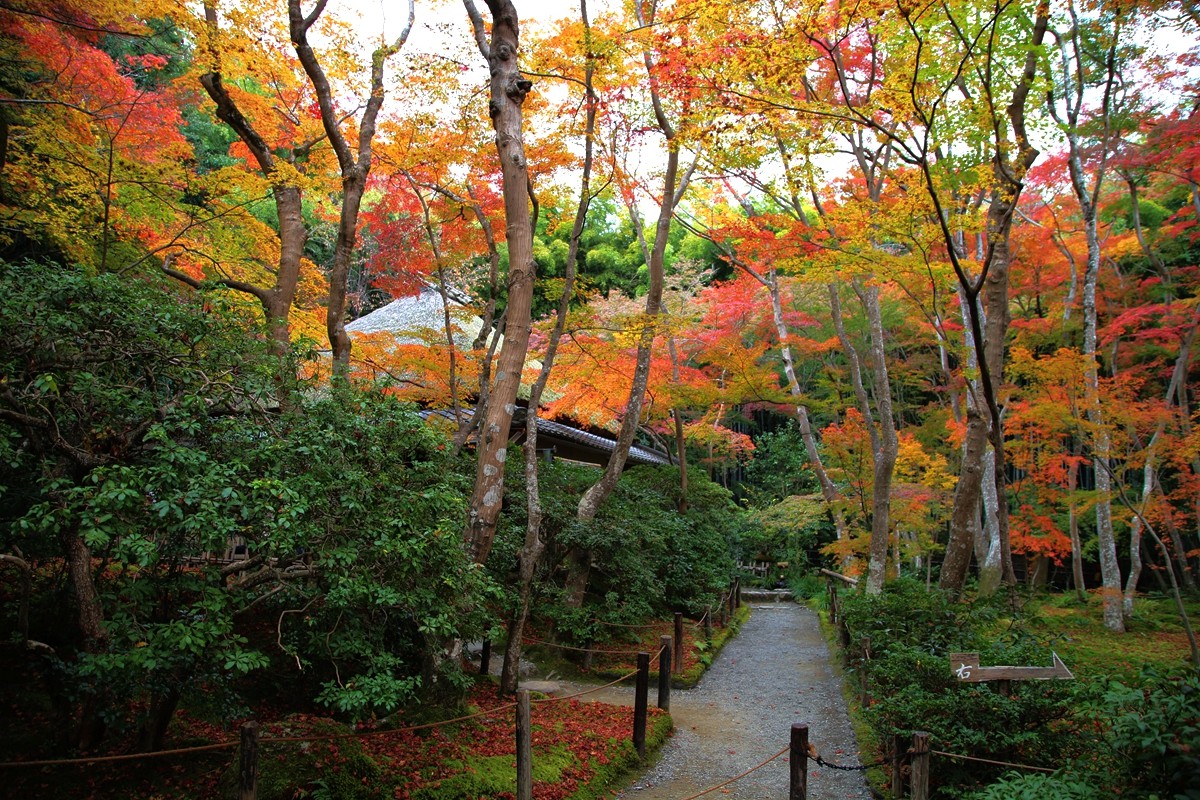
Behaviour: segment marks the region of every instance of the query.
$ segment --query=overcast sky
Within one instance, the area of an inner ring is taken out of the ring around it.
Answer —
[[[416,0],[416,25],[409,42],[424,49],[418,42],[428,42],[446,34],[447,26],[460,27],[463,32],[469,31],[466,13],[460,0]],[[332,0],[329,10],[339,15],[347,11],[360,13],[367,24],[365,31],[369,36],[378,36],[381,24],[384,33],[391,37],[397,36],[403,24],[406,11],[404,0]],[[566,17],[576,18],[579,14],[578,0],[514,0],[522,28],[529,24],[548,24]],[[619,0],[588,0],[589,17],[594,18],[605,10],[619,7]],[[486,19],[489,15],[484,0],[474,2]]]

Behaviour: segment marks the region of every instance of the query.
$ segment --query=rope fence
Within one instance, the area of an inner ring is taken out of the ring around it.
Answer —
[[[931,754],[958,760],[970,761],[1025,770],[1037,771],[1047,773],[1054,773],[1056,770],[1052,768],[995,760],[961,754],[956,754],[934,750],[930,750]]]
[[[300,736],[270,736],[257,739],[262,744],[295,743],[395,735],[449,726],[478,718],[495,716],[518,706],[515,701],[468,714],[440,721],[396,728],[352,731],[326,734],[312,734]],[[228,749],[239,746],[241,740],[229,740],[215,743],[141,753],[81,757],[64,759],[48,759],[0,762],[0,768],[78,765],[106,762],[121,762]],[[570,695],[533,699],[533,703],[550,704],[573,699],[603,690],[621,683],[638,674],[638,670],[634,670],[617,679]]]
[[[611,622],[598,619],[593,619],[594,622],[602,626],[607,627],[635,630],[649,630],[659,627],[663,624],[658,622],[639,624],[630,624]]]
[[[814,749],[810,749],[810,755],[817,764],[823,767],[841,771],[864,771],[889,764],[890,759],[884,758],[867,764],[849,765],[843,765],[827,761]]]
[[[582,648],[527,638],[524,643],[598,655],[637,656],[638,668],[610,682],[564,696],[530,699],[528,690],[520,690],[515,701],[445,720],[390,729],[358,730],[335,733],[259,737],[259,723],[252,721],[243,724],[240,739],[141,753],[88,756],[72,758],[0,762],[0,768],[49,767],[136,761],[240,748],[241,798],[254,798],[257,792],[257,765],[259,745],[312,742],[395,735],[450,726],[474,719],[499,716],[515,709],[518,744],[518,762],[529,762],[529,703],[549,704],[571,700],[623,683],[632,677],[636,679],[632,742],[640,757],[645,758],[645,736],[649,666],[652,655],[644,650],[611,650],[592,647]],[[658,707],[666,710],[669,706],[672,636],[663,636],[659,648],[654,652],[660,663]],[[693,797],[699,797],[722,788],[767,765],[789,750],[784,749],[745,772]],[[732,614],[738,604],[739,586],[736,581],[723,595],[717,607]],[[677,612],[675,616],[674,650],[679,655],[682,642],[682,614]],[[713,608],[709,607],[691,627],[695,629],[711,622]],[[618,627],[649,629],[662,627],[662,623],[635,626],[614,624]],[[682,660],[677,654],[676,669]],[[522,783],[519,776],[519,800]],[[521,747],[527,749],[522,757]]]
[[[551,648],[583,653],[588,653],[600,655],[636,655],[643,650],[611,650],[592,647],[578,647],[535,639],[530,638],[526,638],[522,640],[522,645],[527,645],[542,646]]]
[[[574,699],[578,697],[585,696],[619,684],[638,674],[636,669],[606,684],[596,686],[573,694],[561,696],[552,696],[548,697],[531,699],[531,702],[541,704],[549,704]]]
[[[777,759],[781,756],[789,752],[791,745],[783,748],[768,758],[745,771],[731,778],[720,784],[715,785],[695,794],[689,796],[682,800],[694,800],[703,796],[722,789],[764,767]]]

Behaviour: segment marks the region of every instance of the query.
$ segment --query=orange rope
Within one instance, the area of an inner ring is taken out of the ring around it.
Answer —
[[[7,767],[48,766],[60,765],[85,764],[101,762],[112,762],[136,760],[164,756],[215,750],[234,747],[239,745],[241,741],[228,741],[214,744],[142,753],[107,756],[102,756],[67,759],[21,761],[11,762],[0,762],[0,768]]]
[[[260,744],[318,741],[351,738],[361,738],[373,736],[403,733],[450,725],[480,717],[489,716],[515,707],[517,703],[513,702],[471,714],[436,722],[401,728],[301,736],[264,737],[259,739]],[[7,767],[74,765],[101,762],[127,761],[172,755],[209,751],[240,746],[240,739],[213,744],[144,753],[64,759],[8,762],[0,762],[0,768]]]
[[[1015,768],[1039,771],[1049,773],[1055,773],[1055,769],[1043,767],[993,760],[959,754],[955,754],[934,750],[930,750],[930,754],[956,759],[986,763],[994,765],[1011,767]]]
[[[534,639],[525,639],[522,644],[529,645],[539,645],[578,652],[599,654],[602,655],[636,655],[642,652],[648,652],[645,650],[608,650],[593,648],[581,648]]]
[[[570,695],[559,697],[551,697],[534,699],[530,702],[539,703],[552,703],[570,699],[596,692],[620,683],[638,674],[638,669],[631,672],[615,680],[603,685],[598,686]]]
[[[683,799],[686,800],[694,800],[705,795],[727,786],[765,766],[789,751],[790,746],[782,749],[764,761],[740,774],[731,778],[723,783],[713,786],[698,793]]]
[[[603,626],[610,627],[640,630],[650,629],[671,624],[666,622],[657,622],[642,624],[626,624],[604,621],[597,619],[594,621]]]

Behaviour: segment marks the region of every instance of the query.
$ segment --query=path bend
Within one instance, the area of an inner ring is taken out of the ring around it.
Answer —
[[[810,740],[825,759],[840,764],[859,764],[859,753],[838,676],[830,662],[830,653],[814,611],[793,603],[753,604],[751,616],[694,689],[672,692],[671,711],[677,731],[663,749],[656,763],[617,796],[623,800],[680,800],[725,781],[763,761],[787,745],[792,722],[804,722],[810,726]],[[785,755],[738,781],[705,797],[739,800],[771,800],[788,796],[788,764]],[[817,800],[872,797],[862,773],[826,769],[809,761],[808,797]],[[607,700],[632,702],[627,689]]]

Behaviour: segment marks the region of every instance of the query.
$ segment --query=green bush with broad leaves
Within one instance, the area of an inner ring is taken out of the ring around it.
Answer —
[[[933,750],[1051,769],[1052,773],[1011,771],[1005,766],[936,757],[931,783],[935,796],[993,800],[1020,798],[1083,798],[1117,796],[1147,800],[1197,800],[1200,796],[1200,677],[1194,669],[1143,668],[1135,679],[1109,677],[1071,681],[1012,681],[1008,693],[996,683],[960,683],[952,673],[948,656],[955,652],[978,652],[982,665],[1050,665],[1052,653],[1024,630],[1021,616],[990,601],[960,602],[909,578],[888,583],[880,595],[853,594],[845,598],[843,610],[854,653],[864,637],[870,637],[870,657],[851,656],[851,671],[864,682],[870,700],[862,712],[881,742],[896,734],[906,740],[915,729],[929,732]]]
[[[432,691],[458,692],[463,680],[446,647],[479,631],[490,587],[486,574],[467,562],[459,541],[470,471],[451,457],[447,441],[424,425],[416,412],[382,393],[345,386],[318,390],[296,382],[297,363],[273,357],[245,310],[214,293],[183,293],[134,276],[96,275],[48,264],[0,264],[0,376],[0,479],[5,501],[0,516],[0,549],[30,577],[30,590],[15,602],[28,611],[1,617],[5,635],[29,640],[13,691],[43,693],[52,700],[72,746],[94,747],[107,735],[136,736],[135,747],[157,747],[178,703],[191,691],[237,696],[249,677],[271,665],[275,682],[297,687],[311,700],[354,718],[389,712]]]
[[[688,510],[678,512],[679,473],[674,467],[637,466],[626,471],[614,491],[592,521],[580,522],[575,515],[579,499],[600,473],[594,468],[560,461],[540,466],[539,477],[543,516],[540,530],[547,547],[537,585],[537,614],[553,624],[556,634],[567,643],[579,645],[611,636],[613,625],[634,624],[678,610],[699,617],[727,585],[733,566],[730,543],[741,521],[729,492],[701,476],[690,479]],[[523,474],[513,468],[506,483],[506,514],[488,565],[499,583],[512,571],[525,534],[526,504]],[[581,607],[564,602],[562,591],[567,572],[567,556],[574,549],[589,552],[591,561],[587,592]]]
[[[1009,800],[1013,798],[1081,798],[1118,796],[1138,800],[1195,800],[1200,797],[1200,676],[1190,667],[1168,670],[1145,666],[1133,681],[1104,678],[1080,686],[1073,699],[1075,725],[1062,731],[1081,740],[1080,756],[1051,775],[1010,773],[983,790],[970,795],[971,800]]]
[[[865,685],[870,701],[862,711],[880,741],[889,742],[894,734],[907,740],[915,730],[929,731],[935,750],[1054,768],[1078,756],[1081,740],[1060,734],[1073,715],[1071,685],[1055,681],[1012,682],[1008,695],[995,683],[959,683],[950,669],[949,654],[956,652],[979,652],[982,664],[1049,665],[1051,653],[1013,632],[998,632],[998,609],[990,603],[958,603],[939,590],[907,578],[887,583],[880,595],[851,594],[845,597],[843,610],[853,650],[861,647],[863,637],[870,637],[870,658],[853,657],[850,669]],[[1003,767],[939,758],[931,782],[939,796],[950,797],[985,785],[1002,775]]]

